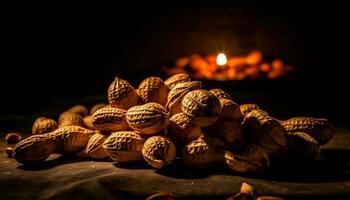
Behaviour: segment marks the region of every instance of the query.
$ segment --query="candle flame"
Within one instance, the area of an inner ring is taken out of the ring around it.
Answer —
[[[227,64],[227,58],[225,54],[223,53],[219,53],[217,56],[216,61],[217,65],[222,66],[226,64]]]

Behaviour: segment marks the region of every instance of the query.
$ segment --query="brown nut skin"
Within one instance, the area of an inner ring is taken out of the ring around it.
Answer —
[[[100,109],[108,106],[108,104],[102,103],[97,103],[99,104],[95,104],[90,110],[90,115],[93,115],[96,111]]]
[[[33,123],[32,130],[32,134],[43,134],[51,132],[57,129],[58,127],[58,125],[56,121],[55,120],[42,117],[40,117]]]
[[[142,154],[144,159],[153,167],[159,169],[172,162],[174,159],[176,155],[176,148],[173,142],[169,139],[163,136],[153,136],[149,138],[148,138],[144,144],[142,150]]]
[[[104,142],[103,145],[102,145],[105,151],[112,160],[119,162],[130,162],[135,161],[142,160],[142,150],[144,142],[144,138],[141,137],[138,132],[134,131],[118,131],[120,132],[115,132],[110,135]]]
[[[250,112],[254,110],[258,110],[259,108],[259,106],[255,104],[243,104],[241,105],[240,106],[240,110],[243,116],[245,116]]]
[[[125,80],[121,79],[122,78],[115,77],[115,79],[110,85],[108,91],[108,99],[110,106],[127,110],[127,109],[138,104],[138,95],[135,90],[130,83]]]
[[[82,116],[78,114],[72,112],[66,111],[67,112],[63,112],[59,117],[58,121],[59,127],[70,126],[79,126],[84,127],[84,122]]]
[[[306,133],[302,132],[298,132],[294,133],[288,133],[288,151],[289,155],[297,159],[301,159],[312,160],[318,159],[320,155],[320,148],[318,143],[316,140]]]
[[[93,126],[96,130],[105,131],[113,131],[111,132],[117,131],[130,130],[130,128],[126,120],[126,110],[121,109],[117,108],[109,108],[105,107],[100,109],[93,114],[91,120]]]
[[[72,112],[80,115],[83,117],[87,116],[89,113],[88,109],[85,106],[81,105],[78,105],[74,106],[67,110],[68,112]]]
[[[140,132],[140,134],[145,135],[150,135],[162,132],[166,129],[169,123],[169,113],[166,108],[161,105],[157,103],[148,103],[139,106],[135,106],[129,109],[126,114],[126,118],[128,123],[131,128],[135,130]]]
[[[138,88],[138,93],[144,103],[154,102],[162,105],[165,106],[167,102],[167,98],[169,90],[161,78],[157,77],[148,77],[141,82]]]
[[[176,74],[170,77],[164,81],[164,84],[170,89],[168,90],[172,90],[176,85],[180,83],[187,82],[191,81],[191,79],[189,75],[184,73],[178,73],[180,74]]]
[[[287,148],[288,144],[287,139],[287,133],[283,126],[282,126],[278,120],[268,115],[268,113],[262,110],[253,110],[246,115],[242,123],[242,124],[247,132],[248,139],[252,142],[262,147],[267,151],[269,155],[279,155],[285,152]]]
[[[175,87],[174,85],[173,89],[169,91],[167,103],[166,106],[170,111],[171,116],[172,115],[182,112],[181,107],[182,100],[185,95],[189,92],[194,90],[201,89],[202,87],[202,85],[200,81],[191,81],[189,82],[178,83]]]
[[[15,144],[19,142],[20,140],[21,142],[22,136],[18,133],[8,133],[7,135],[6,133],[5,139],[7,142],[7,144]]]
[[[209,92],[205,90],[195,90],[186,94],[183,99],[182,104],[182,112],[189,116],[189,117],[193,118],[193,123],[198,126],[209,126],[215,123],[216,122],[221,111],[221,106],[218,98]]]
[[[105,135],[100,133],[94,133],[96,134],[92,135],[85,149],[85,153],[90,157],[94,159],[103,159],[109,157],[103,147],[103,144],[105,140],[106,140],[108,136]]]
[[[224,90],[217,88],[216,89],[212,89],[208,91],[211,93],[219,99],[224,99],[231,100],[233,101],[232,97],[226,92]]]
[[[286,129],[287,132],[291,133],[300,132],[304,132],[308,134],[315,139],[320,145],[324,145],[325,144],[330,140],[332,139],[336,132],[335,127],[326,119],[321,118],[301,117],[297,117],[282,121],[281,122],[282,126]]]

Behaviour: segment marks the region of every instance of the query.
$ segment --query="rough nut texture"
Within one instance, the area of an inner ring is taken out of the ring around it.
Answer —
[[[240,122],[232,120],[228,120],[219,118],[219,120],[214,124],[210,126],[206,127],[203,128],[203,131],[207,134],[218,138],[225,142],[227,145],[231,145],[235,142],[244,138],[244,133],[243,128]]]
[[[89,113],[88,109],[84,106],[82,105],[78,105],[74,106],[67,110],[70,112],[71,112],[81,115],[83,117],[87,116]]]
[[[33,135],[23,140],[16,144],[13,151],[13,158],[17,160],[18,162],[23,163],[29,163],[39,161],[43,161],[47,159],[50,155],[51,154],[55,152],[57,147],[56,146],[55,142],[51,139],[49,134],[43,134],[41,135]]]
[[[262,110],[253,110],[245,116],[243,123],[242,121],[243,126],[247,128],[249,138],[253,143],[258,145],[264,148],[268,153],[273,154],[280,154],[286,149],[287,145],[286,132],[285,130],[278,120],[268,115],[268,113]]]
[[[221,108],[221,112],[219,116],[221,118],[233,119],[239,121],[241,121],[243,118],[243,116],[240,110],[240,108],[238,104],[233,101],[229,99],[225,99],[221,98],[220,101]]]
[[[144,103],[154,102],[159,104],[164,105],[167,103],[168,89],[160,77],[149,77],[144,80],[143,80],[139,86],[138,91],[139,96],[141,97]]]
[[[255,104],[243,104],[241,105],[240,106],[240,110],[243,116],[245,116],[250,112],[254,110],[258,110],[259,108],[259,106]]]
[[[92,158],[97,159],[103,159],[107,157],[109,157],[108,156],[104,149],[102,145],[107,138],[108,137],[104,135],[99,133],[95,133],[90,139],[85,149],[85,153]]]
[[[215,89],[212,89],[208,91],[211,93],[219,99],[224,99],[233,100],[231,96],[226,92],[221,89],[217,89],[219,88]]]
[[[110,84],[108,91],[108,98],[109,104],[113,107],[124,109],[129,109],[129,108],[138,104],[138,96],[136,92],[129,82],[128,82],[115,76],[115,80]]]
[[[128,123],[131,128],[140,132],[140,134],[153,134],[158,133],[164,130],[165,130],[169,123],[169,114],[165,107],[159,104],[155,103],[148,103],[139,106],[135,106],[129,109],[126,114],[126,118]]]
[[[58,121],[59,127],[70,126],[84,126],[84,122],[82,116],[78,114],[72,112],[66,111],[67,112],[63,112],[59,117]]]
[[[43,134],[51,132],[57,129],[58,127],[58,125],[56,121],[52,119],[42,118],[43,117],[39,118],[34,122],[34,123],[32,127],[32,134]]]
[[[77,126],[65,126],[67,127],[62,127],[50,133],[48,133],[49,137],[53,139],[59,146],[56,153],[65,154],[71,154],[83,150],[88,143],[90,137],[96,133],[95,131]]]
[[[109,105],[104,103],[98,103],[100,104],[95,104],[90,110],[90,115],[92,115],[98,110],[107,106]]]
[[[92,116],[92,123],[95,128],[95,129],[103,131],[119,131],[126,130],[130,129],[130,128],[126,120],[126,110],[121,109],[117,108],[109,108],[105,107],[107,108],[102,108],[95,112]]]
[[[139,132],[131,131],[122,131],[118,132],[115,132],[110,135],[105,141],[103,144],[103,147],[110,158],[115,161],[120,162],[128,162],[133,161],[142,160],[142,148],[144,143],[144,139],[137,133]]]
[[[189,75],[184,73],[179,73],[181,74],[176,74],[170,77],[164,81],[165,85],[170,89],[168,90],[172,90],[176,85],[180,83],[192,81],[191,80]]]
[[[195,125],[191,123],[192,119],[192,118],[183,113],[179,113],[174,115],[170,118],[170,122],[169,125],[167,129],[167,134],[166,136],[170,139],[176,144],[182,145],[180,144],[182,144],[191,138],[191,133],[195,127]],[[196,139],[194,138],[192,138],[192,139]]]
[[[306,159],[311,160],[319,158],[320,154],[320,150],[318,142],[312,137],[306,133],[302,132],[297,132],[293,133],[288,133],[289,144],[288,147],[289,154],[293,156],[297,159]]]
[[[181,105],[183,97],[189,92],[195,90],[203,88],[201,82],[197,81],[190,81],[192,82],[188,82],[180,83],[173,87],[173,89],[169,92],[168,96],[167,103],[166,107],[170,110],[171,115],[182,112],[181,111]]]
[[[152,167],[157,168],[161,168],[165,165],[171,163],[171,161],[175,158],[176,154],[176,150],[175,146],[172,141],[167,138],[163,136],[152,136],[146,140],[142,149],[142,153],[143,157]]]
[[[186,94],[183,99],[182,104],[182,111],[187,115],[193,118],[193,123],[199,126],[207,126],[211,125],[215,123],[221,111],[221,106],[219,101],[218,98],[209,92],[205,90],[195,90]]]
[[[268,167],[269,165],[269,158],[267,153],[260,147],[256,145],[246,145],[244,148],[239,151],[231,152],[226,150],[224,155],[226,166],[227,166],[234,171],[239,172],[253,172],[260,171]]]
[[[286,131],[291,133],[300,132],[304,132],[308,134],[315,139],[321,145],[325,144],[333,137],[336,132],[334,126],[326,119],[319,118],[301,117],[296,117],[288,120],[282,121],[281,122],[281,123],[286,130]]]

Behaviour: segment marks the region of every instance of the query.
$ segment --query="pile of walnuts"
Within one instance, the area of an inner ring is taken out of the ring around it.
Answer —
[[[260,171],[270,166],[269,158],[284,156],[297,156],[304,159],[317,159],[320,154],[320,145],[326,144],[335,134],[335,129],[327,119],[322,119],[299,117],[282,121],[270,116],[266,111],[260,109],[258,105],[252,104],[238,105],[230,95],[221,89],[203,90],[201,81],[192,81],[187,74],[177,74],[164,81],[158,77],[147,77],[136,90],[129,82],[118,77],[110,84],[108,91],[108,104],[98,104],[93,107],[90,112],[83,106],[76,106],[62,113],[57,124],[54,120],[41,117],[35,121],[33,127],[33,135],[17,143],[13,150],[12,157],[19,162],[26,164],[45,160],[53,153],[64,154],[77,154],[95,159],[111,159],[117,162],[129,162],[143,160],[155,168],[161,168],[172,163],[176,156],[181,158],[186,166],[200,168],[222,163],[234,171],[239,172],[251,172]]]

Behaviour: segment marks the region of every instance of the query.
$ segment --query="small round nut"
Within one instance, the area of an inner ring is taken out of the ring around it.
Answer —
[[[92,123],[94,127],[96,130],[107,131],[118,131],[129,130],[130,128],[126,120],[126,110],[121,109],[117,108],[110,108],[104,107],[106,108],[102,108],[95,112],[92,116]]]
[[[95,104],[90,110],[90,115],[92,115],[98,110],[107,106],[108,106],[108,104],[102,103],[97,103],[99,104]]]
[[[79,126],[83,127],[84,125],[83,117],[80,115],[79,114],[67,111],[65,112],[63,112],[59,117],[58,121],[59,127],[70,126]]]
[[[240,106],[240,110],[243,116],[245,116],[250,112],[254,110],[258,110],[259,108],[259,106],[255,104],[243,104],[241,105]]]
[[[161,105],[157,103],[148,103],[139,106],[135,106],[129,109],[126,114],[126,118],[128,123],[131,128],[135,130],[140,132],[140,134],[144,134],[148,135],[158,133],[165,130],[167,127],[169,123],[169,113],[166,109],[166,108]]]
[[[219,99],[224,99],[233,100],[231,96],[228,93],[221,89],[217,88],[216,89],[212,89],[208,91],[211,93]]]
[[[32,130],[32,134],[43,134],[51,132],[57,129],[58,127],[58,125],[56,121],[55,120],[42,117],[40,117],[33,123]]]
[[[170,89],[168,90],[172,90],[176,85],[180,83],[187,82],[191,81],[191,79],[189,75],[184,73],[178,73],[180,74],[176,74],[170,77],[164,81],[165,85]]]
[[[176,150],[175,146],[172,141],[167,138],[163,136],[153,136],[149,138],[148,138],[144,144],[142,149],[142,153],[143,157],[149,164],[155,168],[159,169],[163,167],[163,166],[172,162],[176,155]]]
[[[192,118],[193,118],[193,123],[198,126],[208,126],[214,124],[218,118],[219,115],[221,111],[221,106],[219,101],[218,98],[209,92],[205,90],[195,90],[186,94],[183,99],[182,104],[182,111],[187,115]]]
[[[108,98],[109,104],[113,107],[124,109],[129,109],[129,108],[138,104],[138,98],[139,98],[135,90],[130,83],[125,80],[121,79],[122,78],[115,77],[115,79],[110,85],[108,91]]]
[[[88,109],[85,106],[81,105],[78,105],[74,106],[67,110],[67,111],[75,113],[81,115],[83,117],[87,116],[89,113]]]
[[[19,142],[20,140],[21,142],[22,136],[18,133],[9,133],[5,136],[5,140],[6,140],[8,144],[15,144]]]
[[[145,79],[144,79],[139,86],[138,91],[139,96],[141,97],[144,103],[154,102],[162,105],[165,106],[167,102],[168,90],[168,89],[161,78],[157,77],[149,77]]]

